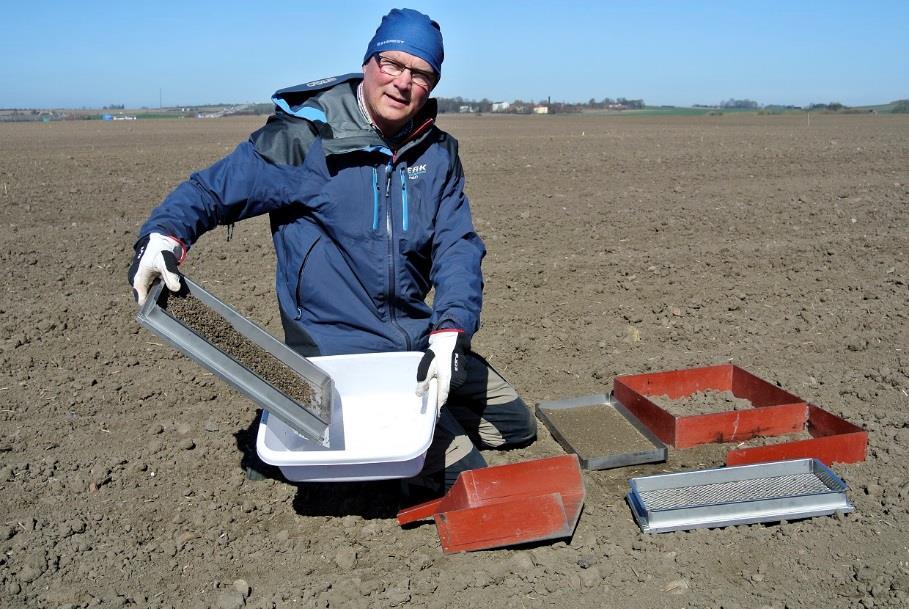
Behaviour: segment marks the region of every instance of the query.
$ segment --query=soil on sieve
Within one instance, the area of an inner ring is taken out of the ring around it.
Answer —
[[[92,607],[289,609],[310,607],[520,609],[634,607],[815,609],[892,608],[909,606],[909,211],[909,115],[730,115],[710,117],[638,117],[630,115],[501,116],[440,114],[439,124],[458,139],[476,230],[487,246],[482,324],[471,345],[516,386],[527,405],[610,392],[615,376],[732,363],[869,431],[867,461],[832,467],[846,482],[856,510],[847,516],[656,535],[642,534],[624,498],[631,477],[722,466],[730,446],[714,444],[669,451],[667,462],[585,472],[586,502],[573,537],[527,546],[456,555],[443,555],[434,524],[401,529],[394,519],[401,495],[399,481],[291,484],[278,479],[246,480],[243,466],[255,458],[257,406],[135,323],[136,307],[125,279],[138,229],[148,214],[177,183],[228,153],[264,123],[264,117],[0,125],[0,262],[5,274],[0,301],[0,608]],[[239,221],[229,242],[222,227],[198,239],[181,268],[277,337],[283,333],[274,290],[276,266],[268,217]],[[536,443],[513,451],[482,450],[491,465],[564,454],[542,424]]]
[[[753,405],[751,401],[745,398],[739,398],[730,391],[705,390],[693,393],[680,398],[672,399],[665,395],[647,396],[649,400],[664,410],[677,417],[752,409]]]
[[[281,361],[238,331],[224,318],[191,294],[176,294],[165,289],[161,295],[159,306],[182,324],[228,356],[244,366],[259,377],[300,404],[313,406],[318,392],[306,381]]]
[[[656,450],[654,446],[614,407],[603,405],[594,405],[574,408],[543,409],[544,414],[551,424],[580,457],[587,459]]]

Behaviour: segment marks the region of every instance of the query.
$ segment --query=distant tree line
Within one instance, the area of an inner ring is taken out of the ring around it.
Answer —
[[[555,102],[548,100],[536,102],[517,99],[506,103],[507,107],[495,111],[516,114],[532,114],[535,107],[546,107],[549,113],[574,113],[592,109],[610,109],[614,110],[639,109],[646,107],[643,99],[629,99],[622,97],[614,99],[606,97],[601,100],[591,99],[585,103]],[[465,99],[459,96],[451,98],[437,97],[438,111],[443,113],[473,112],[477,113],[492,112],[494,104],[498,104],[503,102],[494,102],[486,97],[480,100]]]
[[[643,99],[613,98],[605,97],[600,100],[591,97],[586,103],[557,102],[545,100],[536,102],[517,99],[508,103],[506,109],[497,111],[515,114],[532,114],[535,107],[545,106],[549,113],[577,113],[586,110],[614,110],[641,109],[646,106]],[[763,106],[755,100],[731,98],[718,104],[693,104],[693,108],[752,110],[770,114],[794,110],[806,110],[814,112],[864,112],[865,110],[853,109],[838,102],[822,103],[813,103],[805,107],[793,105],[769,105]],[[480,100],[467,99],[459,96],[450,98],[441,97],[437,99],[439,113],[457,113],[461,112],[486,113],[493,111],[494,102],[486,97]],[[267,103],[250,104],[242,110],[232,113],[236,115],[268,115],[274,112],[274,103]],[[892,102],[892,113],[909,113],[909,98]],[[104,109],[123,109],[124,106],[110,105]]]
[[[769,104],[765,106],[754,100],[748,99],[737,99],[731,98],[718,104],[693,104],[692,108],[719,109],[750,110],[759,110],[763,109],[769,113],[791,110],[802,110],[802,106],[792,105]]]
[[[900,100],[893,101],[893,107],[891,112],[896,113],[909,113],[909,99],[904,99]]]
[[[750,109],[757,110],[761,105],[756,101],[748,99],[735,99],[731,98],[720,103],[720,107],[726,109]]]
[[[642,109],[645,105],[644,100],[640,99],[629,99],[622,97],[614,99],[605,96],[602,100],[598,101],[591,97],[585,107],[593,109]]]
[[[838,102],[831,102],[826,104],[820,103],[814,103],[810,104],[807,108],[808,112],[809,111],[834,112],[838,112],[846,109],[846,106]]]
[[[591,98],[586,102],[577,103],[543,100],[535,102],[518,99],[510,102],[494,102],[486,97],[480,100],[467,99],[459,96],[450,98],[437,98],[439,113],[455,113],[464,112],[481,113],[492,112],[495,105],[497,112],[516,114],[530,114],[542,106],[549,114],[576,113],[588,110],[620,110],[641,109],[646,107],[644,99],[613,98],[605,97],[601,99]],[[812,103],[804,107],[792,105],[769,105],[763,106],[754,100],[731,98],[717,104],[692,104],[694,108],[712,109],[721,114],[725,109],[754,110],[761,114],[772,114],[795,110],[834,113],[855,113],[878,112],[909,113],[909,99],[900,99],[889,103],[890,109],[851,108],[839,102]],[[96,118],[95,114],[72,112],[59,113],[29,109],[7,109],[0,110],[0,122],[41,120],[82,119]],[[230,113],[236,115],[268,115],[274,112],[274,103],[267,102],[246,105]],[[228,104],[213,104],[206,106],[180,108],[180,114],[190,115],[196,111],[232,105]],[[103,106],[103,110],[125,110],[125,104],[112,104]],[[171,110],[161,116],[174,114]],[[140,113],[140,118],[149,116]],[[674,106],[661,106],[669,109]]]
[[[441,113],[455,113],[460,112],[462,106],[472,107],[474,112],[491,112],[493,103],[490,99],[484,98],[480,101],[467,99],[459,96],[452,98],[436,98],[438,105],[438,111]]]
[[[535,107],[546,107],[548,113],[576,113],[588,110],[610,110],[643,109],[646,105],[643,99],[613,98],[605,97],[601,99],[591,98],[586,102],[575,103],[544,100],[536,102],[517,99],[506,104],[507,108],[496,111],[515,114],[532,114]],[[864,110],[852,109],[839,102],[813,103],[806,106],[769,104],[765,106],[754,100],[730,98],[717,104],[692,104],[693,108],[748,110],[754,110],[770,114],[796,110],[806,110],[814,112],[864,112]],[[494,104],[501,104],[486,98],[478,100],[458,96],[449,98],[445,97],[436,98],[439,113],[457,113],[461,112],[484,113],[493,112]],[[243,110],[235,113],[242,115],[268,115],[274,111],[274,105],[270,103],[251,104]],[[909,98],[892,102],[892,113],[909,113]],[[119,106],[111,105],[104,109],[117,109]]]
[[[275,107],[274,103],[269,102],[267,103],[250,104],[246,109],[234,113],[237,115],[269,115],[273,113]]]

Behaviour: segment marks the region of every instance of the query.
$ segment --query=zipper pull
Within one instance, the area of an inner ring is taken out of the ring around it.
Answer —
[[[302,316],[302,308],[298,306],[296,310],[297,310],[297,314],[295,318],[294,317],[295,321],[296,321],[300,320]]]
[[[389,163],[386,168],[386,188],[385,190],[386,198],[390,198],[390,193],[392,178],[392,173],[393,169],[391,163]]]

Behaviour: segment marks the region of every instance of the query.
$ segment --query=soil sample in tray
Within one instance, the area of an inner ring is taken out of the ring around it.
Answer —
[[[220,315],[190,294],[176,294],[164,289],[158,306],[186,327],[290,398],[301,404],[313,404],[318,393],[301,377],[285,364],[261,347],[245,337]]]
[[[748,399],[736,397],[731,391],[704,390],[676,399],[670,399],[667,395],[647,396],[650,401],[672,415],[678,417],[699,415],[730,411],[747,410],[754,408],[752,402]]]
[[[622,413],[612,406],[603,404],[563,408],[541,408],[541,413],[545,416],[548,426],[558,441],[568,450],[573,450],[582,460],[590,463],[583,465],[589,469],[599,469],[649,461],[656,461],[661,459],[656,453],[666,449],[656,445],[639,431]],[[656,458],[644,460],[623,460],[622,455],[636,455],[643,453],[654,453]],[[663,452],[662,459],[666,458]]]

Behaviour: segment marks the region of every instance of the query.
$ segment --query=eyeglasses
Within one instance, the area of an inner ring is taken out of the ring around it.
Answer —
[[[435,84],[436,78],[434,73],[416,69],[407,66],[393,59],[376,54],[376,61],[381,72],[392,77],[398,77],[406,70],[410,71],[412,82],[417,85],[429,91]]]

